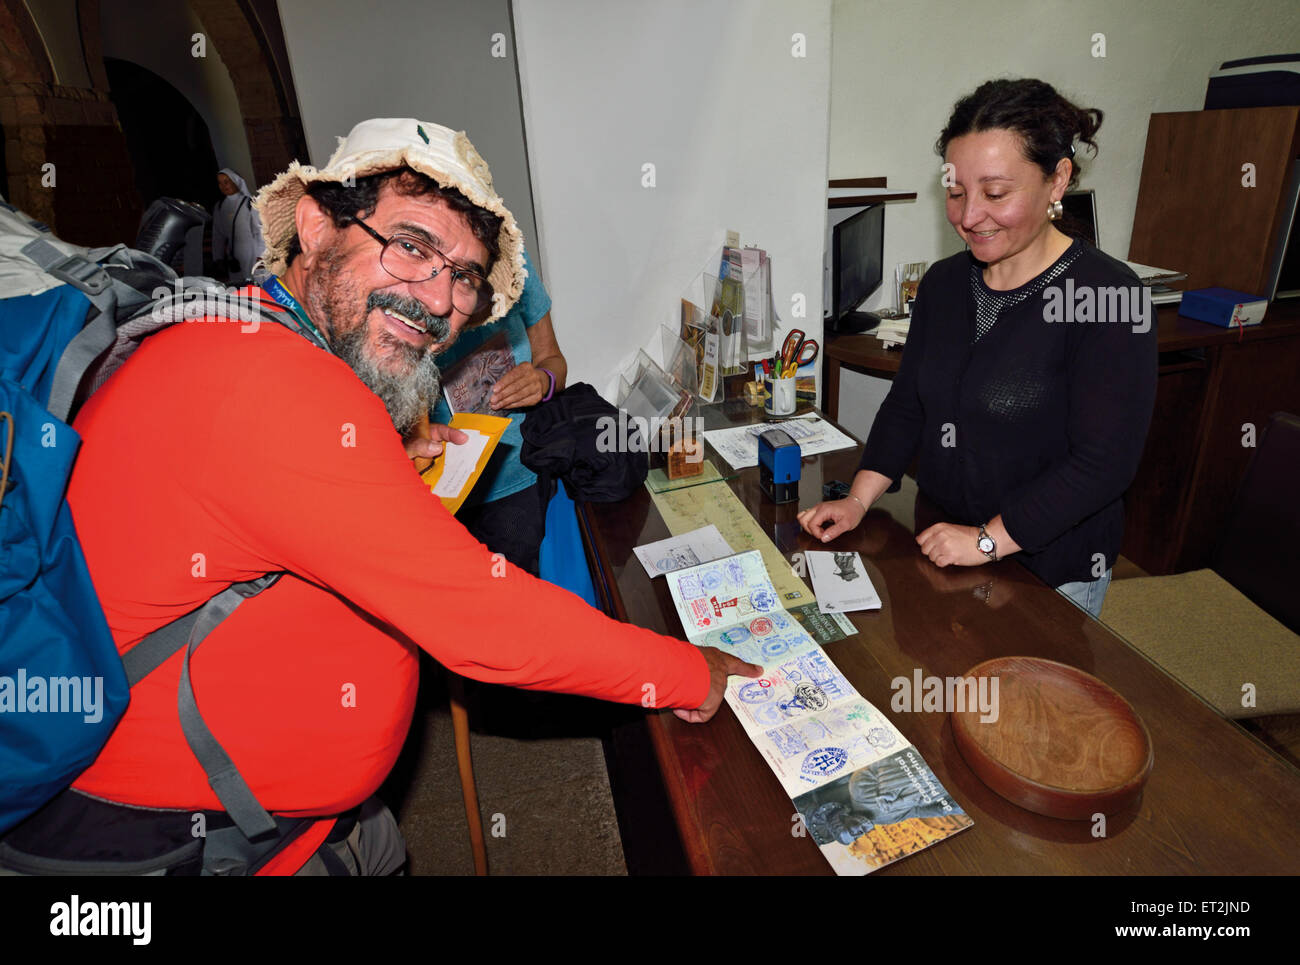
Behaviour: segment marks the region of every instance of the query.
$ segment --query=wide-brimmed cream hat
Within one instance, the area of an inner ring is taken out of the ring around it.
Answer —
[[[315,181],[341,182],[406,166],[428,176],[442,186],[458,189],[470,202],[503,218],[498,237],[499,255],[488,276],[494,292],[491,312],[485,322],[503,317],[521,296],[525,278],[522,235],[514,218],[494,189],[490,171],[463,131],[458,132],[423,120],[386,118],[367,120],[356,125],[346,138],[340,138],[338,147],[322,170],[295,162],[259,192],[255,205],[261,217],[266,245],[263,260],[270,273],[281,274],[287,267],[287,249],[296,235],[295,209],[308,184]]]

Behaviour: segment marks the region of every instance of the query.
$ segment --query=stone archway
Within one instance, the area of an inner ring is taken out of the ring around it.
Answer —
[[[133,241],[142,207],[134,186],[131,163],[117,117],[105,89],[59,85],[39,34],[22,0],[0,0],[0,123],[3,127],[10,202],[50,226],[65,240],[90,245]],[[80,16],[98,15],[97,0],[82,0]]]
[[[190,6],[199,19],[226,66],[235,88],[252,159],[254,181],[260,185],[267,184],[295,159],[307,161],[306,142],[300,121],[276,69],[269,41],[248,0],[189,0]],[[268,15],[278,16],[272,3]]]
[[[40,35],[23,0],[0,0],[0,115],[10,202],[48,224],[65,240],[91,245],[133,242],[142,208],[128,151],[108,89],[102,54],[100,0],[79,0],[76,6],[81,47],[91,87],[59,85]],[[305,140],[292,98],[281,81],[268,39],[255,10],[267,17],[277,16],[274,4],[256,0],[188,0],[227,68],[237,97],[253,163],[255,183],[266,183],[296,158],[307,160]]]
[[[23,3],[18,0],[0,0],[0,125],[4,130],[7,187],[6,196],[11,203],[47,223],[53,218],[53,196],[40,189],[39,169],[45,158],[45,141],[46,101],[55,79],[38,34]]]

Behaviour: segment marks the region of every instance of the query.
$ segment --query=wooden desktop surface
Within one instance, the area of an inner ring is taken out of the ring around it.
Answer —
[[[939,570],[921,555],[913,534],[936,520],[914,490],[882,498],[860,527],[832,545],[860,552],[884,605],[880,612],[851,614],[859,634],[825,646],[830,658],[867,700],[889,715],[975,822],[974,828],[877,872],[883,874],[1222,874],[1300,873],[1300,772],[1195,696],[1126,643],[1011,560],[974,568]],[[984,786],[956,752],[947,714],[894,712],[890,682],[901,676],[959,676],[983,660],[1006,655],[1040,656],[1070,664],[1100,678],[1124,696],[1146,723],[1154,745],[1154,769],[1138,805],[1107,819],[1104,837],[1094,837],[1092,824],[1047,818],[1018,808]],[[643,720],[659,774],[650,776],[665,792],[685,866],[695,873],[829,874],[832,870],[810,838],[793,835],[793,805],[727,705],[707,725],[686,725],[669,712],[651,713]],[[632,548],[671,535],[643,489],[622,504],[579,504],[580,519],[606,609],[619,619],[683,638],[665,581],[648,579]],[[799,502],[777,507],[760,493],[757,469],[745,470],[729,484],[785,555],[821,547],[800,531],[794,514],[820,500],[823,480],[853,478],[857,449],[803,459]],[[708,426],[750,421],[754,411],[740,403],[711,409]],[[635,814],[623,821],[625,829],[648,817]]]

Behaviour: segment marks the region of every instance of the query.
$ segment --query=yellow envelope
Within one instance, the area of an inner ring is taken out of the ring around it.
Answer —
[[[472,469],[466,473],[459,473],[460,484],[455,494],[438,493],[438,488],[448,462],[449,453],[458,447],[448,444],[443,452],[423,474],[422,478],[441,499],[448,511],[454,515],[459,509],[473,488],[486,466],[502,435],[511,422],[511,418],[469,413],[459,413],[452,416],[449,426],[463,431],[480,433],[487,440]]]

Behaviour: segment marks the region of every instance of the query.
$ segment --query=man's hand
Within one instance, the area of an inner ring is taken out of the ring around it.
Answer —
[[[535,368],[531,362],[522,362],[495,383],[489,403],[493,409],[504,410],[528,407],[540,403],[550,389],[550,379],[545,370]]]
[[[947,523],[938,523],[928,528],[916,537],[922,551],[935,565],[942,567],[951,565],[966,566],[977,566],[991,561],[979,549],[977,543],[979,532],[978,527],[963,526]]]
[[[799,523],[806,532],[824,543],[832,540],[842,533],[858,526],[865,517],[866,511],[858,501],[851,496],[843,499],[821,503],[811,509],[801,511],[797,516]]]
[[[699,708],[691,710],[675,709],[674,714],[682,720],[692,723],[702,723],[708,721],[721,705],[728,677],[734,675],[749,677],[762,676],[763,670],[761,666],[743,661],[716,648],[701,646],[700,650],[709,666],[711,677],[710,689],[705,701]]]
[[[432,463],[435,458],[443,452],[446,443],[463,444],[468,441],[468,436],[462,431],[443,424],[433,424],[423,421],[405,441],[407,455],[412,459],[418,472],[424,472]]]

